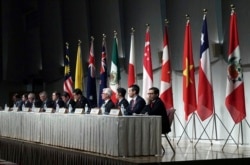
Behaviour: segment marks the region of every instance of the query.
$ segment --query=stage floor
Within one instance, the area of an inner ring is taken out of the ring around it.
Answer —
[[[138,163],[152,163],[156,162],[160,163],[173,162],[180,162],[208,160],[219,160],[219,159],[223,160],[228,159],[228,160],[235,159],[248,159],[248,165],[250,162],[250,145],[244,145],[236,144],[231,140],[229,140],[226,144],[225,142],[227,141],[223,140],[198,140],[200,141],[195,140],[195,139],[191,141],[189,140],[179,140],[179,138],[173,138],[172,137],[171,142],[175,150],[174,154],[170,147],[165,138],[162,138],[162,143],[165,149],[165,153],[164,154],[160,156],[150,157],[142,157],[124,158]]]
[[[0,137],[0,158],[9,161],[14,162],[20,165],[23,164],[27,165],[32,164],[67,164],[111,164],[115,165],[122,164],[122,165],[129,164],[188,164],[204,164],[208,163],[211,165],[211,163],[236,163],[241,165],[244,164],[249,165],[250,159],[250,145],[238,145],[229,140],[226,144],[224,148],[225,140],[212,140],[212,145],[210,140],[199,140],[198,144],[196,140],[189,141],[185,140],[180,140],[177,138],[171,138],[171,142],[175,150],[174,154],[164,137],[162,137],[162,143],[165,149],[165,153],[161,155],[154,156],[126,157],[115,157],[82,151],[63,148],[52,146],[44,145],[37,143],[30,143],[30,142],[13,139],[8,138]],[[31,156],[24,157],[26,154]]]

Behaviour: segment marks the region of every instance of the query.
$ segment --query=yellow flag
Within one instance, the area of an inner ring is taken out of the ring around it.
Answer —
[[[75,89],[78,88],[82,90],[83,92],[83,66],[82,62],[81,47],[81,42],[80,39],[78,43],[77,56],[76,62],[75,77]]]

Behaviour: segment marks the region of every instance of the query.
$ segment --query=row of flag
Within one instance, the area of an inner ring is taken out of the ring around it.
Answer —
[[[196,111],[202,122],[214,114],[214,100],[213,91],[211,70],[210,66],[209,45],[207,25],[206,12],[204,12],[202,29],[201,36],[200,56],[199,69],[198,98],[198,102],[196,102],[196,95],[194,73],[194,66],[192,50],[192,44],[190,22],[188,18],[187,21],[185,32],[184,50],[183,61],[183,99],[184,103],[185,119],[187,120],[190,114],[194,113]],[[245,100],[244,90],[243,73],[240,62],[240,54],[238,34],[236,14],[234,7],[231,11],[229,34],[228,66],[227,69],[227,79],[226,90],[225,105],[229,112],[233,120],[236,124],[242,121],[246,117]]]
[[[183,56],[183,96],[185,119],[187,120],[190,115],[196,111],[202,122],[214,114],[214,101],[211,70],[210,66],[209,43],[207,25],[206,12],[204,12],[201,36],[199,72],[198,93],[198,102],[196,98],[195,74],[195,68],[193,58],[192,42],[191,33],[191,28],[189,16],[187,16],[187,20],[185,30]],[[240,61],[240,55],[238,34],[235,11],[232,8],[230,20],[230,31],[228,59],[228,70],[225,104],[233,120],[236,124],[242,121],[246,117],[243,76]],[[87,83],[87,97],[93,107],[100,106],[102,105],[102,101],[101,97],[102,89],[108,87],[107,67],[106,36],[103,35],[100,71],[99,94],[99,101],[97,104],[97,93],[96,88],[94,46],[94,38],[91,38],[90,52],[89,53]],[[160,86],[160,97],[164,102],[166,109],[174,108],[171,75],[171,65],[169,55],[169,47],[167,25],[167,23],[164,29],[163,45],[162,68]],[[143,80],[142,97],[146,98],[148,89],[153,86],[153,79],[152,62],[150,42],[150,26],[147,25],[146,29],[144,53],[143,58]],[[109,87],[113,90],[112,100],[116,102],[115,98],[116,90],[119,87],[121,78],[118,54],[118,43],[117,34],[115,31],[112,51],[111,64],[109,82]],[[131,36],[128,70],[128,87],[136,82],[135,56],[134,37],[134,29],[132,29]],[[70,70],[69,51],[69,47],[66,43],[65,69],[64,91],[66,91],[72,96],[73,83]],[[83,89],[83,79],[82,62],[80,40],[78,44],[75,77],[75,88]]]

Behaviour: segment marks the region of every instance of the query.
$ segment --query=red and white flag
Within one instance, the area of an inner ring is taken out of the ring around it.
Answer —
[[[244,90],[243,73],[242,68],[240,62],[241,58],[240,57],[240,52],[238,35],[237,24],[236,14],[234,10],[232,9],[230,20],[230,33],[229,44],[228,61],[227,74],[227,78],[226,95],[225,104],[231,116],[235,123],[236,124],[240,122],[246,117],[245,100]]]
[[[160,97],[163,102],[164,102],[166,110],[167,109],[172,109],[173,107],[173,102],[172,85],[171,72],[171,68],[169,56],[169,52],[168,45],[169,47],[168,38],[167,26],[165,26],[165,28],[163,40],[163,47],[162,64],[161,80],[160,85]]]
[[[130,51],[129,63],[128,70],[128,87],[136,83],[136,76],[135,61],[135,57],[134,42],[134,32],[132,28],[131,36]]]
[[[203,21],[201,36],[200,54],[199,73],[198,93],[198,97],[197,112],[201,120],[203,121],[212,115],[214,111],[214,99],[213,94],[212,79],[210,65],[209,43],[208,36],[206,14],[204,14]]]
[[[191,35],[191,31],[190,22],[191,21],[187,20],[185,31],[184,47],[183,62],[183,99],[184,103],[185,119],[187,120],[190,114],[194,112],[195,111],[197,107],[196,96],[195,83],[195,79],[194,75],[195,69],[193,58],[192,42]]]
[[[149,27],[148,25],[146,29],[145,44],[144,50],[143,63],[143,83],[142,96],[145,100],[147,97],[147,93],[148,89],[152,87],[153,83],[153,79],[152,62],[151,55],[150,38]]]

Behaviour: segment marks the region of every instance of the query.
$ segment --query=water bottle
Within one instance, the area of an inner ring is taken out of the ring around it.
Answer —
[[[87,113],[88,111],[88,106],[89,105],[85,104],[84,113]]]
[[[59,112],[59,104],[57,102],[56,107],[56,112]]]
[[[32,112],[36,111],[35,110],[35,103],[33,101],[32,108]]]
[[[24,102],[22,105],[22,111],[24,111],[25,107]]]
[[[102,104],[101,109],[102,114],[105,114],[105,104]]]
[[[123,104],[121,104],[121,111],[122,115],[124,115],[125,109]]]
[[[16,108],[16,104],[14,102],[13,108],[15,109]]]
[[[72,111],[72,106],[73,105],[69,104],[68,109],[68,113],[71,113]]]
[[[46,102],[44,105],[44,110],[46,113],[47,107]]]
[[[8,107],[7,104],[5,104],[4,109],[6,111],[8,111]]]

